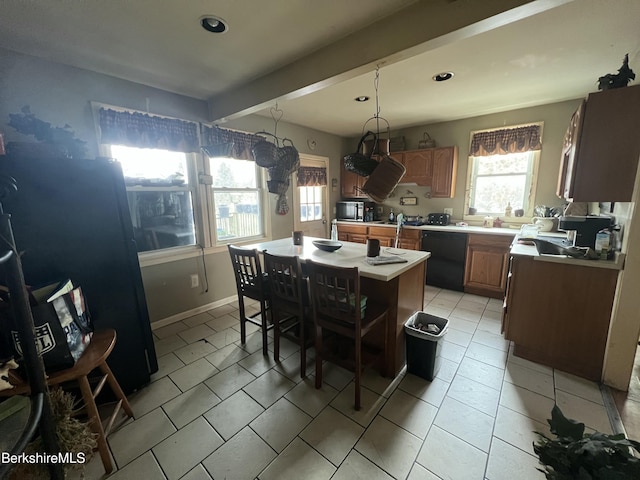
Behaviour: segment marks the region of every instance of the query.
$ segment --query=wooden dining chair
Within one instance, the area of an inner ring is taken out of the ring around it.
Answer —
[[[379,324],[385,324],[388,316],[388,306],[380,304],[361,294],[358,267],[346,268],[323,265],[307,260],[306,265],[309,278],[309,287],[311,294],[313,317],[315,327],[316,371],[316,388],[322,387],[322,361],[326,360],[347,366],[351,366],[355,374],[355,409],[360,411],[361,403],[362,344],[363,337]],[[323,331],[329,331],[343,337],[353,340],[353,358],[344,359],[344,352],[332,353],[323,342]],[[384,353],[385,361],[388,354],[386,335],[384,335]]]
[[[232,265],[234,272],[237,290],[239,310],[241,335],[241,343],[246,344],[246,321],[260,327],[263,343],[263,356],[268,354],[267,346],[268,342],[267,333],[274,326],[269,320],[270,309],[269,300],[269,286],[268,277],[262,270],[259,255],[257,249],[252,249],[228,245]],[[245,297],[259,302],[260,310],[254,314],[246,316]]]
[[[307,279],[303,275],[299,256],[283,256],[270,254],[266,251],[263,252],[266,272],[269,278],[272,314],[274,333],[274,360],[279,363],[280,337],[283,336],[299,344],[300,350],[300,375],[302,379],[306,376],[306,350],[309,345],[308,336],[309,325],[312,321]]]

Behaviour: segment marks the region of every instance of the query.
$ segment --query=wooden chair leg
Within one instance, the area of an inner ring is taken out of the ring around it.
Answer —
[[[99,365],[99,367],[102,373],[107,376],[107,381],[111,389],[114,393],[118,399],[122,401],[122,407],[128,417],[133,418],[134,416],[132,409],[129,403],[127,398],[109,367],[105,361]]]
[[[280,325],[279,318],[277,312],[273,311],[272,314],[273,323],[274,343],[274,359],[276,363],[280,363],[280,355],[279,357],[280,349]]]
[[[300,374],[301,378],[306,378],[306,343],[305,328],[304,319],[300,317],[299,330],[299,336],[300,350],[301,348],[300,355],[301,366],[300,369]]]
[[[321,356],[322,346],[322,328],[316,325],[316,337],[315,341],[316,357],[315,367],[316,375],[315,385],[316,389],[321,388],[322,384],[322,360]]]
[[[83,399],[89,418],[92,430],[97,436],[97,447],[106,473],[109,474],[113,471],[113,466],[101,421],[93,396],[92,390],[86,376],[82,376],[78,378],[79,385]]]
[[[240,294],[238,299],[239,309],[240,325],[241,343],[243,346],[246,342],[246,314],[243,297]]]
[[[355,410],[361,410],[361,346],[361,339],[358,335],[355,339]]]
[[[267,347],[268,341],[267,330],[268,326],[267,317],[267,307],[265,301],[260,301],[261,313],[261,325],[263,345],[263,355],[268,355],[268,351]]]

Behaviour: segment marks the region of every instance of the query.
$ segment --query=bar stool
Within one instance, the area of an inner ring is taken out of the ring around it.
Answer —
[[[257,249],[252,249],[228,245],[236,282],[240,317],[241,337],[241,343],[245,345],[246,337],[246,321],[261,328],[263,344],[263,356],[268,354],[267,346],[268,342],[267,337],[268,330],[273,329],[273,323],[269,324],[267,315],[270,311],[269,298],[269,280],[267,274],[263,273]],[[258,301],[260,305],[260,311],[252,315],[247,316],[244,301],[245,297]]]
[[[48,386],[54,386],[73,381],[78,383],[89,419],[90,426],[97,437],[97,446],[106,474],[112,473],[113,466],[106,438],[121,408],[129,418],[133,418],[133,412],[127,399],[106,361],[116,343],[116,332],[112,328],[104,331],[95,332],[92,337],[91,342],[73,367],[49,374],[47,380]],[[102,389],[107,382],[118,400],[113,412],[107,421],[106,427],[102,424],[95,401],[95,399]],[[0,396],[9,396],[29,393],[29,385],[12,373],[9,381],[16,386],[12,389],[0,391]],[[94,390],[90,385],[88,376],[96,367],[103,374]]]

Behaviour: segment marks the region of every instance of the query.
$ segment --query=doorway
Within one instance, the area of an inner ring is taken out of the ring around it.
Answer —
[[[304,154],[300,154],[300,166],[318,169],[324,169],[324,180],[310,185],[304,186],[298,185],[298,176],[294,174],[294,181],[293,185],[294,195],[294,199],[293,203],[294,209],[294,230],[299,230],[303,232],[305,236],[324,238],[328,238],[328,226],[327,217],[330,210],[326,181],[328,170],[329,158]]]

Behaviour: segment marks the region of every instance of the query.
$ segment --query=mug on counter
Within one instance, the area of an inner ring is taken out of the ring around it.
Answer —
[[[304,236],[303,231],[293,231],[292,234],[293,244],[296,245],[302,245],[303,243],[303,238]]]
[[[368,239],[367,242],[367,257],[375,257],[379,256],[380,252],[380,240],[378,239]]]

